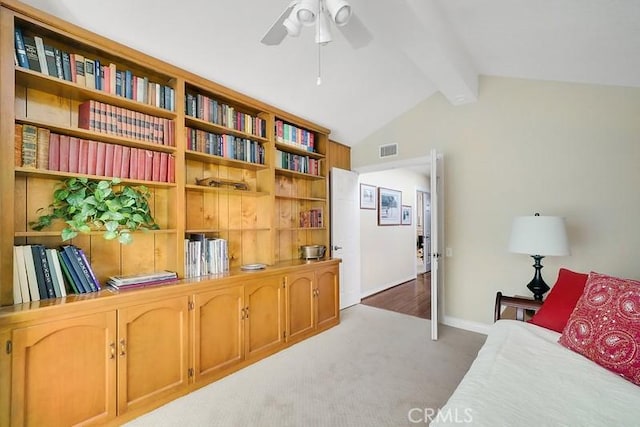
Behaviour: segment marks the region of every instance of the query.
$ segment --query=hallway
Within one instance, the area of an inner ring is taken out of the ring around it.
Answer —
[[[410,315],[426,319],[430,319],[431,315],[431,273],[423,273],[418,275],[416,279],[406,282],[370,296],[361,301],[362,304]]]

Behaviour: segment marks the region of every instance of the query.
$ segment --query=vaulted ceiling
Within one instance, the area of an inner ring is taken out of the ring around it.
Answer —
[[[355,50],[333,26],[333,41],[322,48],[315,44],[313,28],[303,28],[299,38],[286,38],[279,46],[264,46],[259,40],[288,4],[289,0],[112,0],[101,2],[82,0],[22,0],[27,3],[83,27],[332,129],[332,138],[348,145],[355,145],[372,132],[439,91],[454,105],[478,101],[478,74],[596,84],[640,87],[640,0],[349,0],[356,16],[371,36],[371,42]],[[315,85],[320,68],[322,85]]]

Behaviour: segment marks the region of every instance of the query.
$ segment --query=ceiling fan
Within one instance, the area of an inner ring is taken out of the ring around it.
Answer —
[[[315,26],[315,40],[318,45],[325,45],[332,41],[332,36],[329,21],[333,22],[351,45],[355,48],[359,48],[368,44],[372,37],[367,29],[354,14],[349,3],[344,0],[293,0],[267,32],[261,40],[263,44],[272,46],[280,44],[286,36],[296,37],[300,35],[302,26]]]

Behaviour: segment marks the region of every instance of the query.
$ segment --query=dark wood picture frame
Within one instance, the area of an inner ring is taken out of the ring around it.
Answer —
[[[378,190],[378,226],[401,225],[402,191],[379,187]]]

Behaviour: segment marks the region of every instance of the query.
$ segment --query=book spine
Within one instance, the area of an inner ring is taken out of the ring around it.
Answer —
[[[153,176],[153,152],[150,150],[144,150],[144,180],[151,181]]]
[[[74,82],[73,76],[74,72],[73,74],[71,66],[71,61],[69,53],[65,51],[60,51],[60,52],[62,59],[62,67],[64,80],[72,82],[73,80]]]
[[[87,88],[96,89],[96,81],[95,64],[94,60],[89,58],[85,58],[85,85]]]
[[[24,124],[22,127],[22,166],[28,168],[37,168],[37,153],[38,131],[37,127],[32,125]]]
[[[97,175],[97,158],[98,142],[91,140],[86,141],[87,149],[87,174],[92,175]]]
[[[22,136],[23,128],[22,124],[16,123],[14,131],[14,162],[16,167],[20,167],[23,165],[22,148]]]
[[[60,135],[55,133],[50,133],[49,146],[48,165],[48,169],[54,171],[60,171]]]
[[[94,291],[97,291],[101,289],[101,286],[84,252],[81,248],[76,247],[72,247],[77,253],[85,267],[86,273],[90,274],[89,275],[90,283],[92,282]]]
[[[53,47],[49,45],[44,45],[44,53],[48,72],[49,76],[58,77],[58,69],[57,71],[55,52]]]
[[[79,158],[80,154],[79,139],[73,136],[69,138],[69,172],[75,173],[79,173]]]
[[[13,248],[13,304],[19,304],[23,303],[23,300],[22,290],[20,280],[20,271],[19,273],[20,265],[18,261],[20,254],[19,256],[16,245]],[[28,302],[28,299],[24,301],[24,302]]]
[[[42,260],[40,256],[39,245],[32,245],[30,248],[32,253],[33,263],[35,271],[37,286],[40,299],[45,299],[49,298],[47,288],[45,281],[44,272],[42,262]]]
[[[16,53],[18,60],[19,65],[24,68],[29,68],[29,64],[26,52],[25,47],[23,36],[21,28],[16,26],[14,32],[14,38]]]
[[[54,53],[54,62],[57,76],[61,79],[66,80],[67,80],[65,73],[63,59],[62,51],[59,49],[54,47],[53,49]]]
[[[70,137],[67,135],[60,135],[60,155],[59,153],[60,166],[59,170],[62,172],[69,172],[70,142]]]
[[[67,253],[63,249],[58,252],[60,264],[63,272],[68,281],[69,284],[74,293],[78,294],[85,293],[84,289],[81,287],[79,279],[75,271],[72,266],[71,262]]]
[[[24,44],[29,66],[28,69],[39,72],[41,71],[40,64],[38,56],[37,49],[34,38],[30,36],[23,36]]]
[[[49,152],[50,134],[50,130],[46,128],[37,128],[37,169],[48,169],[49,165]]]
[[[37,55],[40,68],[40,72],[44,74],[49,75],[48,66],[44,49],[44,43],[42,38],[38,36],[34,36],[34,40],[36,47]]]
[[[47,264],[49,268],[52,285],[55,299],[62,297],[60,288],[60,284],[58,281],[58,277],[55,270],[55,265],[52,257],[57,257],[56,255],[51,253],[51,249],[44,249],[44,256],[45,254]]]
[[[130,158],[131,148],[123,145],[122,150],[122,156],[120,173],[120,177],[123,178],[129,178],[130,176]]]
[[[152,181],[156,182],[160,182],[161,181],[160,176],[161,175],[160,171],[160,167],[161,159],[160,152],[155,152],[154,150],[153,154],[152,163],[152,178],[151,176]]]
[[[114,152],[115,146],[112,144],[106,144],[105,156],[104,169],[104,175],[108,177],[113,177],[113,172]]]
[[[65,297],[67,295],[67,291],[64,277],[62,267],[60,263],[58,250],[54,249],[48,249],[47,252],[51,254],[51,264],[53,265],[53,269],[59,285],[60,295],[61,297]]]
[[[93,292],[93,288],[89,282],[88,272],[86,276],[81,265],[81,261],[78,260],[79,256],[77,256],[74,250],[72,245],[66,245],[61,248],[66,254],[68,258],[71,268],[75,273],[78,279],[78,289],[82,288],[83,293],[88,293]]]
[[[33,253],[31,246],[27,245],[22,246],[22,250],[26,272],[30,296],[31,301],[40,301],[40,295],[38,283],[36,275],[35,268]]]
[[[79,54],[75,53],[73,57],[75,62],[76,77],[74,81],[80,86],[84,87],[86,86],[85,65],[85,60],[84,56]]]
[[[119,145],[114,146],[113,160],[112,175],[110,176],[117,177],[121,177],[122,162],[123,152],[123,146]]]
[[[105,176],[105,160],[107,144],[103,142],[97,142],[96,163],[96,175],[101,176]]]

